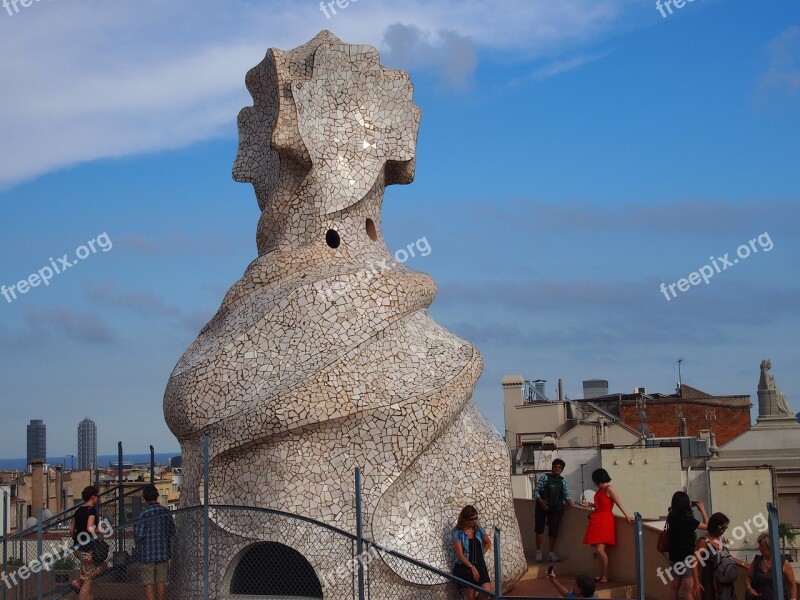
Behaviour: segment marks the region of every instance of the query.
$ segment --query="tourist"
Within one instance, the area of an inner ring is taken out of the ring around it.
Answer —
[[[705,600],[731,600],[735,598],[734,591],[735,581],[726,583],[719,582],[715,575],[718,557],[721,552],[727,553],[727,549],[724,544],[723,535],[729,525],[729,519],[725,514],[718,512],[711,515],[707,524],[707,534],[698,540],[695,549],[695,555],[699,558],[706,556],[705,560],[698,560],[693,570],[693,597]],[[740,567],[747,567],[745,562],[733,557],[733,563]]]
[[[589,517],[589,522],[582,543],[594,546],[601,563],[601,574],[595,578],[595,582],[608,583],[608,575],[609,561],[606,546],[616,546],[616,535],[613,511],[614,504],[621,510],[628,522],[632,523],[633,519],[622,505],[618,495],[610,484],[611,478],[606,469],[600,468],[592,472],[592,479],[597,489],[594,498],[594,503],[582,502],[582,506],[595,508]]]
[[[492,590],[484,555],[491,547],[491,540],[484,530],[478,523],[478,511],[473,505],[467,505],[461,510],[451,537],[456,557],[453,573],[456,577],[475,584],[488,591]],[[472,588],[466,588],[466,600],[474,600],[476,591]]]
[[[769,540],[769,534],[764,532],[757,539],[760,554],[756,554],[745,577],[746,592],[749,599],[776,600],[772,565],[771,548]],[[784,596],[790,600],[797,600],[797,585],[791,563],[784,557],[781,564],[781,571],[783,575]]]
[[[596,585],[591,576],[585,575],[577,575],[571,591],[566,587],[556,580],[556,576],[553,570],[549,570],[547,576],[549,580],[562,597],[569,598],[595,598],[595,591]]]
[[[168,509],[158,503],[159,493],[155,485],[149,484],[141,491],[146,506],[139,515],[134,531],[138,561],[142,563],[141,576],[144,586],[146,600],[166,600],[166,584],[168,576],[168,562],[171,557],[171,540],[175,532],[175,526]]]
[[[667,518],[667,525],[669,533],[669,543],[668,558],[670,562],[671,577],[669,595],[670,600],[678,600],[680,595],[686,600],[692,598],[693,578],[693,568],[684,568],[682,574],[678,575],[674,566],[679,563],[685,564],[687,558],[694,555],[696,540],[695,529],[707,530],[708,517],[701,501],[692,502],[686,492],[677,491],[673,495]],[[702,517],[702,522],[696,519],[692,510],[692,506],[696,506]]]
[[[99,522],[97,508],[99,490],[93,486],[88,486],[80,493],[84,503],[75,510],[71,528],[71,536],[76,548],[74,554],[80,564],[79,578],[70,582],[71,586],[81,600],[89,598],[91,594],[92,579],[103,569],[103,563],[95,564],[93,557],[92,546],[99,533]]]
[[[565,466],[565,462],[557,457],[552,463],[551,472],[543,474],[537,482],[533,495],[535,503],[535,535],[536,551],[535,558],[537,562],[542,562],[542,535],[547,524],[549,539],[549,561],[556,562],[560,559],[555,552],[555,548],[561,519],[564,507],[573,505],[567,480],[561,475]]]

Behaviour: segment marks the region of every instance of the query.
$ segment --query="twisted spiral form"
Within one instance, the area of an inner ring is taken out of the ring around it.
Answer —
[[[234,179],[252,183],[262,212],[257,233],[258,257],[227,293],[219,310],[177,364],[165,389],[164,408],[168,425],[181,442],[184,455],[182,504],[199,504],[202,481],[200,442],[207,435],[211,442],[210,502],[286,510],[353,531],[355,524],[352,472],[362,470],[366,536],[446,571],[452,563],[449,531],[462,505],[472,502],[481,511],[482,521],[504,529],[504,569],[508,578],[519,577],[526,570],[510,491],[508,453],[502,438],[477,410],[470,395],[483,367],[477,348],[437,325],[427,312],[437,290],[432,278],[395,261],[381,237],[381,206],[385,185],[412,182],[419,115],[407,74],[383,68],[373,47],[345,45],[327,31],[306,44],[288,52],[272,49],[245,79],[255,102],[239,115],[240,145],[233,171]],[[281,535],[266,525],[260,530],[244,530],[236,520],[219,514],[214,524],[229,534],[231,548]],[[387,558],[385,566],[401,580],[422,583],[421,574]],[[327,559],[309,549],[304,555],[320,570]]]

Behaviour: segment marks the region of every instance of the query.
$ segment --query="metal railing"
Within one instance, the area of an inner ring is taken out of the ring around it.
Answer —
[[[263,598],[422,600],[460,598],[463,589],[472,589],[496,600],[511,598],[502,591],[501,530],[494,528],[494,555],[493,590],[486,591],[449,573],[364,537],[360,470],[355,471],[356,532],[350,532],[309,518],[272,509],[209,504],[207,483],[203,492],[204,504],[141,519],[133,515],[137,490],[126,491],[122,486],[105,494],[100,512],[112,525],[103,533],[113,550],[92,585],[92,595],[99,600],[112,600],[143,596],[142,571],[135,533],[137,528],[157,519],[173,519],[176,528],[167,590],[169,599],[180,600]],[[36,527],[3,539],[2,600],[76,598],[68,583],[76,578],[78,563],[73,557],[69,526],[75,507],[45,521],[40,517]],[[635,513],[636,600],[645,600],[643,531],[641,514]],[[779,556],[777,509],[768,503],[770,538],[775,554]],[[204,446],[204,483],[209,481],[207,442]],[[777,576],[777,597],[781,597],[782,578]]]

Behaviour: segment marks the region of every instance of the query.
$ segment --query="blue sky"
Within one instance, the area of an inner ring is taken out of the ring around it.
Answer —
[[[430,311],[440,323],[479,346],[486,365],[474,395],[484,413],[503,430],[500,380],[506,373],[546,379],[549,394],[560,376],[570,397],[581,397],[582,379],[607,378],[613,392],[674,390],[676,358],[682,358],[683,382],[714,394],[756,394],[760,360],[771,357],[775,379],[795,411],[800,411],[798,308],[800,304],[800,4],[789,0],[695,0],[663,18],[651,0],[492,1],[488,2],[358,0],[327,19],[315,1],[157,2],[153,1],[39,0],[0,11],[0,284],[9,287],[39,270],[104,233],[110,241],[61,274],[10,302],[0,295],[1,457],[25,456],[25,424],[36,417],[46,420],[49,455],[75,453],[77,423],[87,415],[98,423],[100,453],[114,453],[118,439],[131,451],[179,449],[163,420],[162,393],[175,363],[256,254],[257,203],[251,187],[231,181],[239,109],[251,103],[243,78],[271,46],[289,50],[328,28],[345,42],[373,44],[387,67],[409,70],[422,116],[414,184],[388,188],[383,215],[384,238],[393,250],[425,237],[432,251],[406,263],[435,277],[440,292]],[[747,257],[667,300],[658,286],[675,282],[754,239]]]

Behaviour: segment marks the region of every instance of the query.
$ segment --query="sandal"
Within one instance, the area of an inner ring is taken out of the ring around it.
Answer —
[[[594,579],[595,582],[602,583],[608,583],[608,578],[596,577]]]

